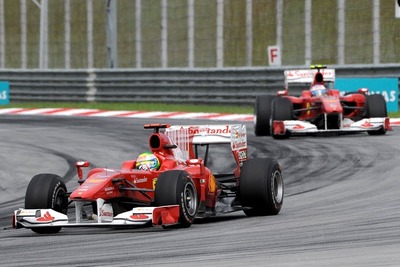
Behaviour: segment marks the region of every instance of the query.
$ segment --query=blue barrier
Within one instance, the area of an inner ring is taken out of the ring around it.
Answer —
[[[0,81],[0,105],[8,105],[10,101],[9,84],[9,82]]]
[[[370,94],[379,94],[383,95],[387,103],[387,108],[388,112],[398,112],[398,104],[399,84],[397,78],[336,78],[335,84],[335,88],[343,92],[352,92],[356,91],[360,88],[368,88]]]

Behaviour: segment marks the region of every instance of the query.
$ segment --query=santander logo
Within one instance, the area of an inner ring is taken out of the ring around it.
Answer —
[[[189,135],[202,134],[229,134],[230,132],[229,125],[227,125],[223,127],[206,127],[202,128],[196,127],[190,127],[188,130]]]

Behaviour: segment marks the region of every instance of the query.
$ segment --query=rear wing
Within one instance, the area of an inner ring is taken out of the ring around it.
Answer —
[[[243,124],[228,124],[226,125],[176,125],[166,128],[165,132],[174,144],[181,150],[183,158],[188,159],[192,157],[192,146],[195,145],[222,144],[230,144],[233,152],[241,150],[247,150],[247,139],[246,126]]]
[[[302,70],[288,70],[284,71],[285,83],[285,89],[288,89],[288,85],[291,84],[298,83],[296,84],[302,83],[306,83],[310,84],[313,82],[315,74],[319,71],[323,75],[325,83],[326,82],[331,83],[333,84],[335,80],[335,69],[304,69]]]

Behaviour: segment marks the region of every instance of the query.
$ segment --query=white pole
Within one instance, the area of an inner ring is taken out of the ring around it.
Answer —
[[[195,34],[194,27],[194,4],[195,0],[188,0],[188,66],[189,68],[193,68],[194,66],[194,32]]]
[[[5,59],[6,61],[5,52],[6,54],[5,47],[5,30],[4,11],[4,1],[2,0],[0,0],[0,68],[5,68]]]
[[[40,10],[40,31],[39,52],[39,67],[40,69],[47,68],[48,66],[47,45],[47,32],[48,34],[47,27],[48,27],[47,20],[47,4],[48,4],[47,0],[41,0],[40,5],[35,1],[34,1],[38,6]]]
[[[44,61],[43,66],[44,68],[48,68],[48,59],[49,61],[48,52],[48,0],[41,0],[43,1],[42,5],[44,17],[44,35],[43,39],[44,41],[43,45],[44,49],[43,54],[43,59]]]
[[[44,22],[43,9],[42,0],[41,1],[39,5],[38,4],[40,11],[40,27],[39,46],[39,68],[42,69],[43,67],[43,56],[44,50]]]
[[[282,52],[282,42],[283,16],[283,1],[281,0],[276,0],[276,39],[276,44]]]
[[[395,0],[395,18],[400,18],[400,0]]]
[[[168,65],[168,22],[167,18],[168,14],[167,12],[168,6],[167,0],[162,0],[161,3],[161,67],[165,69]]]
[[[306,0],[305,3],[305,65],[307,66],[311,65],[312,59],[312,28],[311,24],[312,10],[312,4],[311,0]]]
[[[108,59],[108,67],[111,68],[117,68],[118,66],[118,59],[117,40],[118,36],[117,31],[117,0],[107,0],[106,3],[106,13],[107,17],[106,28],[106,32]]]
[[[224,23],[224,0],[217,0],[217,23],[216,28],[217,26],[216,33],[216,60],[216,64],[217,68],[222,68],[224,65],[224,42],[223,37],[224,33],[223,29]]]
[[[380,0],[373,0],[373,64],[379,64],[380,62]]]
[[[65,67],[66,69],[70,69],[71,65],[70,54],[71,54],[70,49],[71,37],[71,33],[70,14],[70,0],[65,0],[64,4],[65,10],[64,20],[65,38],[64,45],[65,49],[64,58],[65,63]]]
[[[20,0],[20,5],[21,11],[20,9],[21,15],[20,21],[21,33],[21,68],[25,69],[26,67],[27,69],[27,11],[26,0]]]
[[[136,42],[135,40],[136,60],[136,68],[141,68],[142,66],[142,41],[141,22],[141,0],[136,0],[135,5],[135,19],[136,25],[135,32]]]
[[[40,27],[39,46],[39,68],[42,69],[44,64],[44,59],[43,61],[44,55],[44,21],[43,8],[43,4],[42,0],[41,1],[39,6],[38,4],[40,11]]]
[[[87,5],[87,48],[88,52],[87,57],[87,67],[89,68],[93,68],[94,64],[93,63],[93,3],[92,1],[94,0],[88,0],[86,1]]]
[[[252,66],[252,61],[253,41],[253,31],[252,27],[253,25],[252,18],[253,14],[252,10],[253,4],[252,0],[246,0],[246,46],[247,62],[247,66]]]
[[[341,65],[345,64],[345,0],[338,0],[337,17],[338,32],[337,41],[338,48],[337,55],[337,64]]]

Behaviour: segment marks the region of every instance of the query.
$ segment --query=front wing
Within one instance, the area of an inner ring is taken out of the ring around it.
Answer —
[[[387,130],[391,130],[389,118],[385,117],[386,118],[371,118],[363,119],[358,121],[354,121],[350,119],[343,119],[341,127],[338,129],[318,129],[317,126],[307,121],[294,120],[278,121],[272,121],[273,131],[273,135],[283,135],[288,133],[293,134],[308,134],[312,133],[335,132],[349,132],[347,133],[355,132],[378,131],[382,129]]]
[[[113,217],[109,214],[93,215],[92,220],[72,219],[64,214],[51,209],[21,209],[14,211],[13,220],[13,228],[27,228],[52,227],[110,227],[139,226],[148,224],[165,226],[177,224],[179,219],[179,205],[170,205],[172,206],[146,207],[133,208],[132,210],[116,215],[118,216]]]

